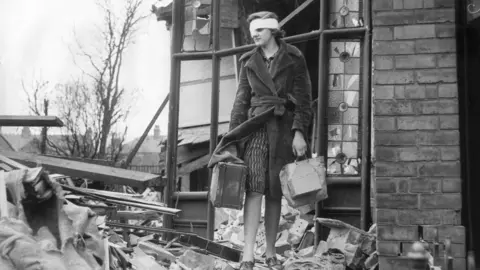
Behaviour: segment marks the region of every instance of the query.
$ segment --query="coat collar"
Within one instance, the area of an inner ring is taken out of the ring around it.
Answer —
[[[271,75],[266,66],[263,59],[260,50],[262,49],[258,47],[244,54],[239,60],[242,61],[246,60],[245,66],[253,70],[259,78],[272,92],[275,96],[277,93],[273,79],[274,80],[282,71],[295,63],[291,56],[301,57],[301,53],[296,47],[286,44],[283,40],[279,40],[280,46],[276,56],[271,65]]]

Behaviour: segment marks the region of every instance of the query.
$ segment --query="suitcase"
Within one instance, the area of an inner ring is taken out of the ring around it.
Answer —
[[[245,188],[247,173],[248,173],[247,168],[244,164],[240,164],[220,162],[215,165],[212,174],[211,184],[209,192],[209,198],[213,205],[218,208],[230,208],[239,210],[243,208],[243,204],[245,193]]]

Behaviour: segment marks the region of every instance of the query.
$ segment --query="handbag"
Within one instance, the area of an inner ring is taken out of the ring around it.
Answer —
[[[280,178],[282,193],[292,207],[297,208],[306,205],[310,205],[313,203],[324,200],[328,198],[326,178],[326,168],[323,160],[323,156],[319,156],[314,158],[306,159],[299,161],[298,158],[295,162],[285,165],[280,172]]]

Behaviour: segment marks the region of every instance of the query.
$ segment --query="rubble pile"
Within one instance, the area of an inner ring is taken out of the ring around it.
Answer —
[[[0,171],[0,190],[5,189],[8,196],[0,196],[1,213],[0,226],[0,269],[52,269],[56,270],[99,269],[206,270],[233,270],[239,267],[243,245],[243,211],[221,208],[216,208],[215,233],[213,242],[193,233],[181,232],[163,227],[162,220],[163,215],[177,215],[181,210],[166,207],[160,200],[159,193],[148,187],[143,193],[136,193],[130,188],[123,188],[123,193],[89,188],[83,181],[79,184],[65,176],[48,174],[42,167],[32,168],[25,168]],[[332,269],[377,269],[378,265],[375,249],[375,227],[366,232],[338,220],[320,219],[290,206],[284,198],[276,245],[278,258],[283,264],[285,270]],[[265,245],[264,209],[256,241],[256,269],[268,269],[264,263]],[[315,246],[315,223],[330,229],[329,238]]]

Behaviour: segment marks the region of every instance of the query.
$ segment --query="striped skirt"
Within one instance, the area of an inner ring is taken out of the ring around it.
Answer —
[[[248,174],[246,184],[246,190],[251,192],[255,192],[265,194],[268,189],[268,179],[269,149],[268,136],[267,132],[265,128],[261,128],[261,129],[255,132],[246,144],[245,148],[244,159],[246,165],[248,169]]]

